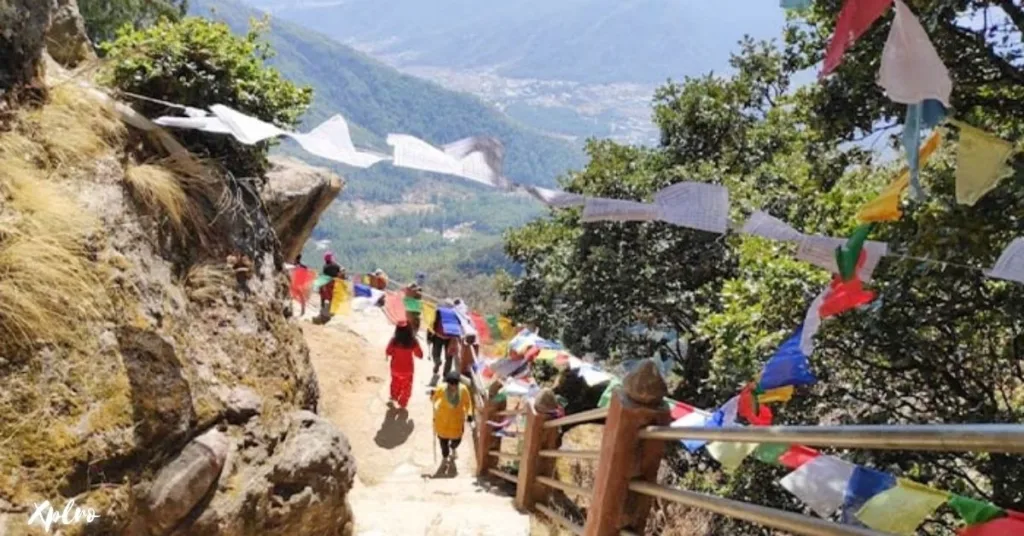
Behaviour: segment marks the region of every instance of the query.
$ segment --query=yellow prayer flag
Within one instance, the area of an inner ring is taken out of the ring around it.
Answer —
[[[793,385],[768,390],[758,396],[758,402],[763,403],[788,402],[792,397],[796,388]]]
[[[873,497],[856,513],[856,517],[867,526],[878,531],[901,535],[913,536],[921,522],[930,515],[940,506],[946,503],[950,495],[915,482],[900,478],[895,486]]]
[[[349,287],[349,282],[338,278],[334,279],[334,286],[330,306],[330,311],[331,315],[335,315],[339,314],[344,315],[348,314],[351,310],[350,292]]]
[[[735,442],[718,441],[708,443],[706,446],[708,453],[721,464],[724,470],[728,473],[732,473],[742,464],[743,460],[756,450],[759,445],[758,443],[747,443]]]
[[[959,204],[972,206],[982,197],[994,188],[1000,180],[1013,174],[1012,168],[1007,165],[1007,159],[1014,153],[1014,144],[961,122],[954,123],[960,128],[960,136],[957,159],[956,182],[956,197]]]
[[[508,351],[508,341],[495,341],[489,348],[487,355],[495,357],[502,357],[507,355]]]
[[[504,339],[512,339],[515,335],[515,328],[514,324],[512,320],[504,316],[500,316],[498,319],[499,328],[501,332],[501,337]]]
[[[863,206],[857,214],[857,219],[862,222],[898,221],[902,215],[899,204],[901,194],[909,185],[910,176],[909,169],[904,168],[896,180],[891,183],[874,199]],[[941,131],[937,128],[921,147],[919,151],[919,165],[923,167],[925,163],[941,144]]]
[[[433,332],[433,328],[437,312],[437,308],[435,303],[424,300],[422,302],[422,319],[427,331],[429,332]]]

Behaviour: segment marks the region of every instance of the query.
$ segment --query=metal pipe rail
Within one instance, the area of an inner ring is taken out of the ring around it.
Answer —
[[[544,428],[554,428],[574,424],[590,422],[606,418],[608,413],[608,407],[604,408],[597,408],[577,413],[549,421],[544,423]]]
[[[591,460],[599,460],[600,456],[600,451],[592,450],[540,450],[539,456],[547,458],[561,458],[568,459]]]
[[[999,425],[857,425],[824,427],[814,426],[732,427],[718,428],[696,427],[649,427],[639,433],[640,439],[669,440],[684,440],[733,441],[737,442],[799,444],[811,446],[845,448],[962,452],[1024,453],[1024,425]]]
[[[501,478],[514,484],[518,484],[518,478],[508,473],[492,468],[487,470],[489,473],[497,477]]]
[[[548,506],[539,503],[535,505],[536,509],[550,518],[567,530],[577,535],[583,535],[583,527],[574,523],[567,518],[556,512]]]
[[[557,489],[566,493],[584,497],[589,499],[592,498],[592,493],[590,490],[560,481],[552,478],[541,476],[537,476],[535,480],[539,483],[552,488]]]
[[[688,491],[673,489],[640,481],[632,481],[628,487],[631,491],[652,497],[706,510],[721,515],[801,535],[812,536],[890,536],[884,533],[849,525],[840,525],[820,519],[785,511]]]

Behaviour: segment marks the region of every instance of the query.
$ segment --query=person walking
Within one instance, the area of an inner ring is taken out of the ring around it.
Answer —
[[[393,337],[386,348],[386,359],[390,360],[391,379],[389,404],[396,404],[403,409],[407,408],[408,403],[411,396],[414,370],[413,357],[423,358],[423,352],[414,334],[406,322],[402,321],[397,324]]]
[[[450,371],[445,375],[445,388],[435,388],[432,394],[434,431],[440,444],[444,464],[452,465],[457,457],[457,449],[461,443],[464,432],[465,422],[473,423],[471,395],[467,387],[461,383],[458,371]]]
[[[444,360],[444,364],[443,373],[446,375],[451,370],[453,357],[454,357],[458,346],[457,341],[452,337],[445,334],[440,311],[435,316],[433,325],[427,334],[431,344],[431,356],[434,364],[433,375],[436,377],[441,374],[442,356]],[[442,307],[450,306],[450,302],[445,302]]]

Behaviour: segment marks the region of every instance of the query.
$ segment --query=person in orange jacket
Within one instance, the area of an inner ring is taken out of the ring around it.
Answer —
[[[414,357],[422,359],[424,354],[413,332],[404,320],[397,324],[393,337],[386,348],[386,359],[390,360],[391,377],[390,396],[390,402],[395,403],[403,409],[407,407],[412,391],[414,368]]]

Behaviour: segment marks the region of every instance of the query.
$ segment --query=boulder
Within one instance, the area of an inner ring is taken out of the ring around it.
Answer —
[[[45,45],[45,37],[50,23],[52,0],[0,0],[0,95],[23,86],[42,88],[43,68],[42,55]]]
[[[229,393],[225,402],[226,416],[229,421],[234,424],[241,424],[259,413],[262,405],[262,401],[258,394],[246,387],[236,387]]]
[[[211,429],[190,442],[174,460],[160,471],[146,494],[143,506],[144,510],[145,528],[138,528],[133,531],[137,534],[164,534],[186,516],[210,490],[212,485],[216,482],[222,468],[229,449],[229,438],[217,429]]]
[[[347,439],[329,422],[308,411],[298,411],[283,416],[281,423],[271,424],[256,418],[248,422],[244,435],[235,445],[230,458],[234,459],[233,466],[222,475],[219,491],[195,521],[184,524],[177,529],[174,536],[254,535],[352,535],[354,519],[346,496],[354,483],[356,467]]]
[[[284,259],[290,262],[301,253],[303,246],[310,236],[320,217],[342,190],[343,180],[328,169],[310,166],[296,159],[281,157],[271,157],[271,169],[267,174],[267,180],[261,195],[268,214],[281,245],[281,253]]]
[[[90,39],[86,32],[84,21],[79,12],[77,0],[56,0],[56,5],[51,17],[51,22],[49,30],[46,35],[46,49],[50,56],[59,64],[68,68],[73,68],[85,61],[96,58]]]

